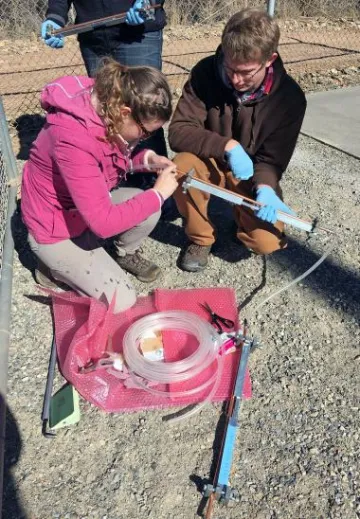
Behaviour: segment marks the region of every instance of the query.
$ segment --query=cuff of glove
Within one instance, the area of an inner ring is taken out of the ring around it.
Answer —
[[[262,169],[259,170],[257,166],[255,164],[255,171],[253,179],[256,186],[258,186],[262,184],[269,186],[275,190],[276,191],[278,190],[279,182],[279,177],[274,171]]]

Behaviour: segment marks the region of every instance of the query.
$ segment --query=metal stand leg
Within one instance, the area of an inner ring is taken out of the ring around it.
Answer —
[[[51,438],[55,437],[55,433],[48,430],[48,426],[50,411],[50,405],[54,380],[56,363],[57,358],[56,351],[56,346],[55,337],[53,337],[49,362],[45,392],[43,402],[43,406],[41,418],[42,422],[42,434],[47,438]]]

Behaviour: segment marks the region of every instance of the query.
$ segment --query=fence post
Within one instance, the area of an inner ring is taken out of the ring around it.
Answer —
[[[16,200],[17,188],[16,184],[17,172],[16,163],[12,148],[7,126],[6,118],[1,98],[0,99],[0,153],[3,155],[4,165],[7,171],[7,179],[10,183],[8,194],[8,198],[5,234],[3,244],[0,243],[0,247],[3,246],[0,285],[0,519],[2,515],[2,507],[4,464],[5,437],[6,423],[6,402],[8,359],[10,336],[11,299],[13,272],[13,260],[14,246],[12,237],[11,222],[11,218],[16,208]]]
[[[268,0],[267,5],[267,11],[269,15],[269,16],[273,17],[275,13],[276,0]]]

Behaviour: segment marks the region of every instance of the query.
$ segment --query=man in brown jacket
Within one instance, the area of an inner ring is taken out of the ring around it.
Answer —
[[[237,225],[237,238],[249,249],[258,254],[267,254],[287,246],[282,223],[277,221],[277,209],[294,214],[282,201],[282,194],[279,182],[292,156],[306,109],[306,102],[304,94],[299,86],[286,72],[277,51],[280,33],[277,23],[263,11],[254,9],[244,9],[231,17],[224,29],[220,46],[215,54],[200,61],[192,70],[177,106],[169,130],[169,142],[172,149],[178,153],[174,160],[181,172],[187,172],[193,168],[197,177],[261,202],[265,205],[255,213],[250,209],[236,206],[234,212]],[[181,261],[181,267],[185,270],[195,272],[202,270],[206,267],[210,250],[216,239],[216,232],[207,214],[209,195],[195,189],[190,189],[188,194],[184,194],[180,186],[174,195],[179,211],[185,220],[185,231],[190,241]]]

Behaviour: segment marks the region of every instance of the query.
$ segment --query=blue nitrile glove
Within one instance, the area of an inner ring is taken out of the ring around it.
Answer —
[[[46,35],[50,33],[51,29],[57,30],[62,28],[61,26],[51,20],[45,20],[41,26],[41,36],[44,42],[49,46],[53,48],[62,48],[64,45],[64,38],[61,36],[52,36]]]
[[[253,163],[251,159],[240,144],[238,144],[233,148],[229,151],[225,151],[225,156],[232,172],[235,177],[240,180],[247,180],[253,176],[254,171],[253,167]]]
[[[140,16],[139,11],[139,10],[143,8],[143,4],[142,0],[136,0],[132,7],[127,11],[126,16],[126,22],[128,25],[132,25],[134,26],[138,25],[143,24],[145,20]]]
[[[285,204],[281,200],[270,186],[261,186],[257,188],[257,193],[256,200],[265,205],[257,211],[256,216],[261,219],[267,222],[274,224],[278,220],[277,215],[277,210],[279,210],[294,216],[297,214]]]

